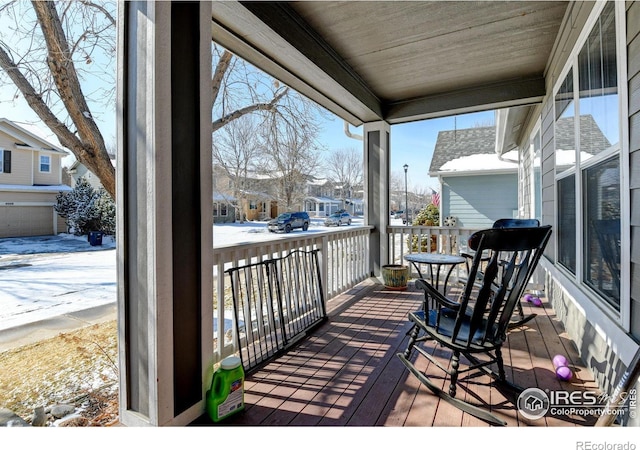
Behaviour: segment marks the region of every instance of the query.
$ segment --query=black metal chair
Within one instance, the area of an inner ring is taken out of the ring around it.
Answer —
[[[424,290],[426,309],[409,313],[409,320],[414,324],[409,333],[409,341],[405,351],[396,355],[416,377],[435,394],[464,411],[490,423],[498,425],[506,424],[485,409],[455,398],[459,373],[482,370],[488,374],[503,387],[509,386],[512,393],[522,390],[506,381],[501,351],[514,310],[542,254],[551,234],[551,226],[538,227],[486,229],[475,233],[469,238],[469,246],[475,253],[467,282],[459,298],[455,301],[446,297],[425,280],[420,279],[415,282],[417,288]],[[417,369],[412,361],[413,349],[447,373],[451,382],[448,393],[441,389],[424,374]],[[441,364],[431,353],[425,343],[433,341],[451,351],[450,370]],[[485,250],[489,256],[482,278],[475,277],[481,265]],[[460,369],[460,355],[469,361],[468,367]],[[495,364],[497,372],[490,367]]]

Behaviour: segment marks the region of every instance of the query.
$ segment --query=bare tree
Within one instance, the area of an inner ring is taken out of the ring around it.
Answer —
[[[14,99],[21,95],[39,118],[59,140],[61,145],[69,149],[77,159],[95,173],[109,194],[115,199],[115,170],[110,160],[103,138],[88,103],[113,102],[115,90],[115,72],[112,67],[115,54],[115,1],[36,1],[28,4],[22,1],[9,2],[0,7],[3,23],[9,24],[0,34],[0,66],[5,74],[0,79],[0,85],[7,85],[10,81],[17,89]],[[104,87],[90,88],[98,85]]]
[[[403,172],[396,171],[391,173],[390,178],[390,195],[391,207],[400,210],[404,209],[405,197],[405,180]]]
[[[316,141],[319,129],[310,110],[302,105],[300,115],[294,118],[284,117],[276,113],[271,114],[267,126],[263,129],[266,144],[265,153],[267,157],[265,164],[266,170],[279,182],[278,199],[279,203],[287,210],[297,209],[303,202],[305,191],[304,187],[320,166],[320,154],[321,150]]]
[[[330,180],[337,185],[340,193],[340,198],[343,203],[343,208],[346,208],[346,200],[354,195],[352,193],[355,187],[361,185],[363,181],[363,167],[362,152],[354,148],[343,148],[332,151],[327,157],[326,164]]]
[[[243,210],[245,204],[247,190],[250,186],[248,175],[250,171],[254,172],[258,163],[262,157],[263,149],[258,130],[259,125],[255,116],[248,114],[228,123],[214,134],[213,145],[213,162],[223,170],[229,179],[233,180],[233,196],[239,203],[237,209],[240,221],[244,221],[247,212]]]
[[[320,148],[316,141],[319,130],[318,119],[328,114],[325,110],[288,87],[214,43],[212,44],[213,60],[212,92],[214,101],[212,129],[214,133],[214,161],[216,141],[220,136],[217,131],[248,115],[254,116],[256,126],[265,145],[264,152],[265,160],[260,159],[261,171],[279,182],[279,202],[287,209],[291,209],[302,202],[302,186],[318,166],[318,153]]]

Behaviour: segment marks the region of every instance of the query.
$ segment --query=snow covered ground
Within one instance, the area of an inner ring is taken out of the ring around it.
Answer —
[[[110,237],[103,238],[103,246],[91,246],[85,237],[62,234],[57,236],[0,239],[0,331],[67,313],[115,302],[116,296],[116,270],[115,244]]]
[[[104,237],[101,246],[91,246],[86,238],[65,234],[54,236],[0,239],[0,331],[26,324],[116,302],[116,257],[115,242],[109,237]],[[266,222],[249,222],[242,224],[223,224],[214,226],[214,246],[280,239],[287,235],[268,232]],[[321,219],[313,219],[310,228],[305,232],[296,229],[290,234],[322,232],[327,230]],[[362,219],[354,219],[354,225],[362,225]]]

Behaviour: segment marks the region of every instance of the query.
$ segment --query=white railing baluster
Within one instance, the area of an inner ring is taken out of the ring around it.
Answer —
[[[237,340],[235,324],[231,330],[225,330],[225,303],[232,309],[230,280],[225,271],[230,268],[282,257],[297,249],[306,250],[319,249],[320,273],[326,301],[340,294],[369,276],[368,261],[369,257],[368,240],[373,227],[367,226],[356,227],[351,226],[346,229],[314,233],[292,233],[292,235],[274,237],[272,241],[241,244],[215,247],[213,251],[214,294],[214,310],[217,311],[214,352],[214,361],[218,362],[225,357],[237,352]],[[225,332],[232,336],[232,342],[225,342]]]

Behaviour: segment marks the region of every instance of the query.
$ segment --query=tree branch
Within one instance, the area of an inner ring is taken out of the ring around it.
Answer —
[[[54,133],[58,138],[63,146],[70,148],[78,147],[82,149],[82,144],[75,134],[70,131],[65,124],[61,122],[49,108],[22,73],[2,47],[0,47],[0,66],[7,74],[21,93],[29,105],[38,116]]]
[[[47,61],[59,95],[66,109],[78,132],[79,137],[83,145],[80,154],[76,154],[79,160],[98,176],[104,187],[115,201],[115,171],[112,165],[102,136],[95,122],[92,117],[79,81],[64,32],[54,2],[33,0],[32,4],[35,11],[46,42],[48,53]],[[75,154],[77,150],[71,149]],[[83,157],[88,154],[88,158]]]
[[[270,111],[274,109],[279,101],[288,93],[288,88],[285,88],[270,101],[267,103],[258,103],[241,108],[216,120],[212,124],[212,132],[214,132],[232,121],[252,112],[259,111]]]
[[[231,53],[225,50],[223,54],[220,58],[216,66],[214,74],[212,78],[212,88],[213,100],[212,104],[215,104],[221,88],[223,79],[225,74],[228,69],[233,56]]]

